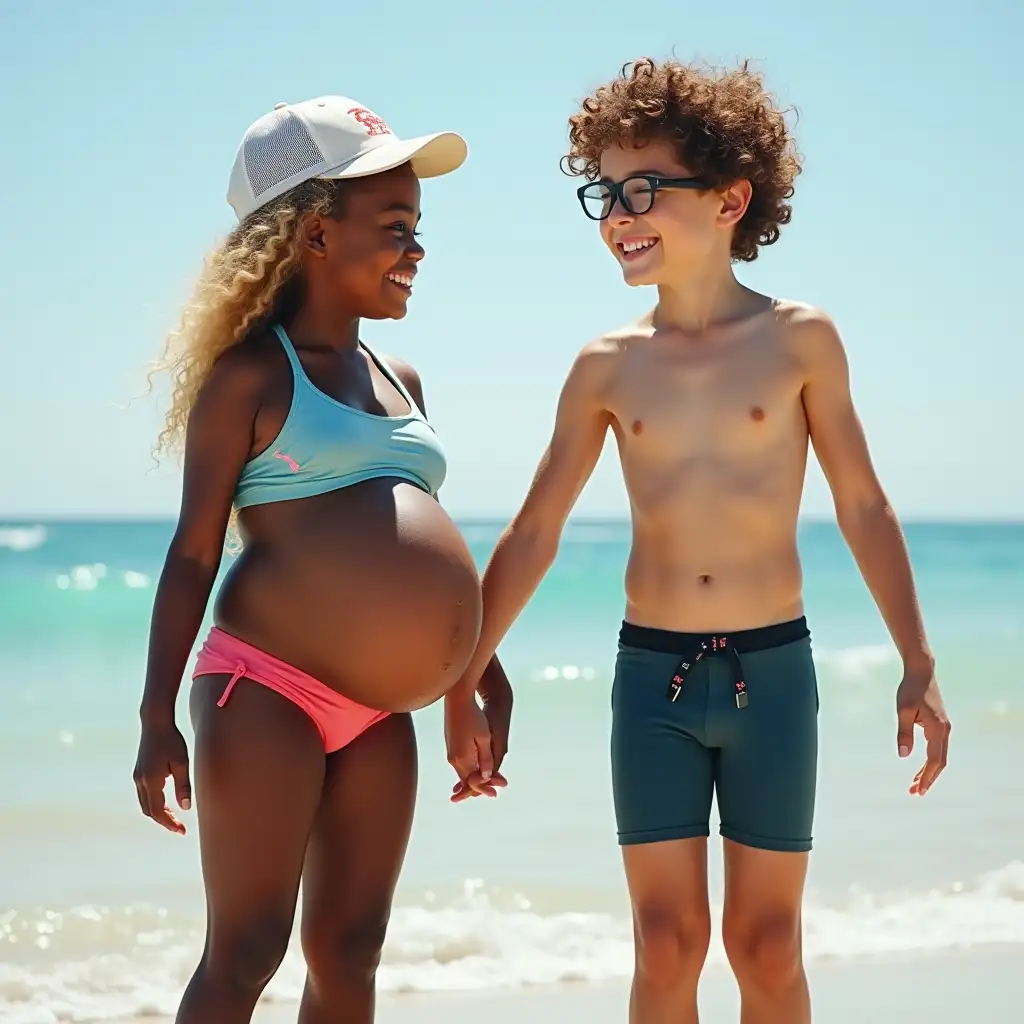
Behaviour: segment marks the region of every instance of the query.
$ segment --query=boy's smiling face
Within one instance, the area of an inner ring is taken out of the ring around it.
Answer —
[[[621,266],[626,283],[632,286],[670,284],[707,262],[718,247],[729,247],[733,227],[741,218],[749,200],[750,184],[742,182],[725,190],[658,189],[650,211],[634,216],[616,200],[609,216],[599,223],[602,238]],[[606,149],[602,154],[600,164],[601,181],[624,182],[634,175],[652,175],[665,178],[689,178],[693,172],[678,160],[675,146],[667,140],[655,140],[642,145],[623,143]],[[625,186],[628,194],[637,194],[640,208],[649,200],[646,182],[633,180]]]

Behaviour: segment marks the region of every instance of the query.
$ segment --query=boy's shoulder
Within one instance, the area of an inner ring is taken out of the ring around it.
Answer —
[[[833,318],[821,307],[802,301],[776,297],[773,301],[773,308],[775,312],[776,322],[794,337],[825,337],[829,335],[839,336]]]
[[[831,317],[822,308],[807,302],[782,297],[771,300],[778,322],[784,326],[793,328],[797,330],[803,330],[827,327],[833,327]]]
[[[816,332],[828,332],[837,333],[833,320],[825,310],[808,302],[781,297],[769,299],[765,296],[765,303],[769,302],[776,324],[799,334],[812,334]],[[648,340],[656,333],[652,321],[653,315],[652,311],[637,320],[602,333],[586,344],[579,354],[619,355],[633,344]]]
[[[649,337],[653,332],[649,327],[645,327],[641,321],[608,330],[592,338],[577,352],[566,382],[578,389],[589,391],[593,395],[607,395],[609,389],[614,383],[623,365],[624,358],[635,343]]]
[[[577,362],[583,361],[588,364],[606,366],[618,361],[635,343],[648,339],[654,334],[654,330],[645,317],[640,320],[614,328],[598,335],[586,343],[577,355]]]
[[[775,299],[774,304],[776,322],[781,330],[784,343],[805,369],[810,370],[825,363],[845,362],[845,349],[839,332],[831,316],[820,307],[804,302],[786,299]]]
[[[577,352],[564,382],[562,390],[562,400],[575,407],[604,408],[609,400],[619,374],[624,354],[628,351],[631,342],[641,336],[640,328],[635,324],[604,332],[592,338]]]
[[[621,355],[630,342],[641,336],[641,330],[637,324],[631,324],[605,331],[589,340],[580,351],[579,357],[591,357],[595,360],[608,359]]]

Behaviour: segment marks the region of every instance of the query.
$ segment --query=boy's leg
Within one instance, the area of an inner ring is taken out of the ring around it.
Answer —
[[[709,946],[711,930],[707,880],[707,838],[702,837],[623,847],[623,856],[633,915],[635,950],[635,971],[631,990],[629,1019],[632,1024],[698,1024],[697,987]]]
[[[695,671],[677,701],[670,703],[667,693],[679,656],[620,645],[612,696],[612,776],[617,825],[633,912],[635,951],[635,971],[630,1003],[630,1024],[697,1024],[697,986],[710,941],[706,861],[708,825],[714,780],[714,753],[701,743],[708,691],[706,670]]]
[[[741,1024],[809,1024],[811,1017],[809,992],[802,962],[801,943],[801,909],[808,858],[806,853],[780,852],[753,848],[725,839],[724,846],[726,891],[723,918],[723,938],[728,957],[741,989]]]
[[[810,1003],[801,952],[801,906],[812,834],[816,784],[818,695],[809,639],[742,656],[748,699],[745,708],[736,708],[733,677],[724,660],[716,660],[712,671],[710,729],[722,743],[716,767],[716,784],[725,854],[725,900],[722,931],[725,948],[741,990],[741,1024],[810,1024]]]

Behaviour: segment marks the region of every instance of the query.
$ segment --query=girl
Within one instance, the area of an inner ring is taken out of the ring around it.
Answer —
[[[174,832],[185,830],[164,802],[164,783],[172,775],[178,804],[188,810],[191,798],[186,746],[173,716],[177,690],[207,606],[234,509],[244,544],[216,599],[213,628],[200,649],[190,696],[200,845],[208,911],[206,947],[177,1013],[180,1024],[249,1022],[260,993],[279,965],[289,941],[300,879],[303,884],[302,945],[308,969],[300,1022],[372,1021],[375,970],[411,825],[416,783],[416,748],[409,712],[436,701],[461,677],[477,641],[481,617],[479,578],[463,537],[435,499],[445,474],[445,456],[425,416],[421,382],[411,366],[374,355],[359,339],[359,319],[403,318],[423,250],[416,238],[421,178],[452,172],[465,160],[466,143],[451,132],[401,142],[379,117],[349,98],[329,97],[276,109],[250,126],[238,151],[227,197],[241,223],[209,260],[165,361],[175,388],[159,448],[185,439],[182,508],[155,599],[135,780],[142,812]],[[508,683],[496,661],[484,688],[486,710],[471,727],[494,740],[493,759],[500,763],[510,707]],[[477,784],[492,797],[504,780],[496,774]]]

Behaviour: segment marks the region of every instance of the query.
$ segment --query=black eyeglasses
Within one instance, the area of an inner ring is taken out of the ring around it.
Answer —
[[[668,178],[651,175],[633,175],[620,182],[596,181],[584,185],[577,190],[577,196],[586,215],[592,220],[601,221],[608,218],[617,200],[627,212],[633,215],[642,215],[650,211],[654,203],[656,192],[660,189],[678,189],[703,190],[709,187],[703,179],[696,177]]]

